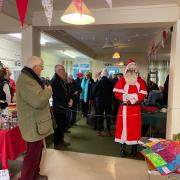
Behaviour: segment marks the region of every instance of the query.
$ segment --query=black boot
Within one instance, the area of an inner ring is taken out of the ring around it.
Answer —
[[[127,155],[125,150],[126,148],[126,144],[121,144],[121,146],[120,157],[126,157]]]
[[[137,153],[137,145],[132,145],[131,150],[131,154],[129,154],[133,157],[136,157]]]

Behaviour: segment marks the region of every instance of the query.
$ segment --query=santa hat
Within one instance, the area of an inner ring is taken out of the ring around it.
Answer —
[[[79,78],[83,77],[83,73],[79,72],[77,74],[78,79]]]
[[[128,59],[127,65],[125,69],[125,72],[126,74],[127,70],[132,69],[136,69],[134,70],[138,71],[137,66],[137,65],[134,60],[130,58],[131,59]]]
[[[101,77],[105,77],[103,76],[107,77],[108,76],[108,72],[106,68],[103,68],[102,72],[101,73]]]

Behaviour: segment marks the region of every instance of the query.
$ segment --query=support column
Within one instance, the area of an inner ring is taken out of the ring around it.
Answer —
[[[40,39],[40,32],[37,28],[30,26],[24,29],[22,29],[22,59],[21,57],[22,61],[22,65],[23,67],[27,59],[28,58],[32,56],[40,56],[41,52]]]
[[[68,71],[67,71],[69,75],[72,75],[72,70],[73,62],[69,60],[68,63]]]
[[[170,63],[169,78],[169,82],[168,101],[168,105],[167,124],[166,136],[168,139],[172,139],[174,134],[180,133],[180,78],[179,80],[180,74],[180,50],[179,52],[180,46],[180,20],[178,20],[174,26],[173,29],[171,44],[171,52]]]

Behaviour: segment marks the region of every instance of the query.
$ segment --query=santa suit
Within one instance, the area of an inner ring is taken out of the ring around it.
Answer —
[[[139,76],[135,85],[130,85],[126,82],[124,77],[119,80],[115,86],[113,91],[115,95],[121,102],[119,109],[117,120],[116,129],[115,140],[116,142],[120,142],[121,144],[125,143],[130,145],[137,144],[137,141],[140,139],[141,135],[141,103],[145,97],[147,93],[146,86],[145,82]]]

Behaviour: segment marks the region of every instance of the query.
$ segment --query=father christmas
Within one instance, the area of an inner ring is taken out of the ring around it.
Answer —
[[[132,155],[135,155],[137,150],[137,144],[141,137],[141,102],[143,101],[147,94],[146,84],[145,84],[144,80],[139,77],[138,72],[137,64],[135,63],[133,59],[129,59],[128,62],[126,69],[125,67],[124,77],[123,77],[118,81],[113,90],[114,93],[116,97],[120,100],[121,104],[120,104],[116,127],[115,141],[121,143],[121,151],[120,155],[121,157],[125,157],[126,156],[125,145],[133,145],[132,148]]]

